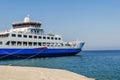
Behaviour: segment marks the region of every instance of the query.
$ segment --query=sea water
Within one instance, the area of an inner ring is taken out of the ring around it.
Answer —
[[[49,68],[62,69],[67,70],[80,74],[84,75],[88,77],[95,78],[97,80],[120,80],[120,50],[107,50],[103,51],[83,51],[75,56],[56,57],[46,58],[41,58],[25,59],[21,59],[5,60],[0,60],[0,65],[8,65],[10,64],[16,66],[25,66],[40,67]]]

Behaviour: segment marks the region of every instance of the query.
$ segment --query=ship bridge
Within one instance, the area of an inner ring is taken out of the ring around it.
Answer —
[[[14,23],[12,25],[13,29],[18,28],[33,27],[38,28],[42,27],[41,26],[41,23],[39,22],[30,22],[30,20],[29,16],[28,16],[24,18],[24,22]]]
[[[31,22],[29,16],[28,16],[24,18],[24,22],[20,22],[14,23],[12,24],[12,28],[11,32],[17,32],[26,33],[39,34],[44,34],[44,31],[41,27],[41,23],[39,22]]]

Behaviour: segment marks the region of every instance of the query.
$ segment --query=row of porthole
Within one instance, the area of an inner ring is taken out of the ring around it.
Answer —
[[[61,38],[54,37],[56,38],[52,37],[47,37],[43,36],[43,39],[48,39],[55,40],[53,39],[57,40],[61,40]],[[12,37],[16,37],[16,35],[17,34],[12,34]],[[18,34],[17,36],[20,37],[22,37],[22,35]],[[24,38],[27,38],[27,35],[23,35]],[[42,39],[42,36],[38,36],[39,39]],[[29,35],[29,38],[32,38],[32,35]],[[37,38],[37,36],[34,36],[34,38]]]

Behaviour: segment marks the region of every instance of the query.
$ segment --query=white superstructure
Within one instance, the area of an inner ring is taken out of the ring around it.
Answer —
[[[31,22],[29,18],[29,16],[24,18],[24,22],[14,23],[12,25],[12,29],[8,30],[9,31],[1,32],[0,35],[0,48],[38,48],[42,47],[53,48],[79,48],[81,45],[81,47],[84,46],[79,44],[81,43],[85,43],[83,42],[78,41],[68,42],[63,42],[62,37],[60,35],[56,35],[49,33],[50,34],[45,34],[44,31],[41,26],[41,23],[37,22]]]

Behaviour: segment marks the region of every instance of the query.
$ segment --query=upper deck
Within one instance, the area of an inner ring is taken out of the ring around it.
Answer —
[[[41,27],[41,23],[40,22],[36,22],[30,21],[30,19],[28,15],[27,17],[25,17],[23,22],[19,22],[15,23],[12,24],[12,30],[11,28],[10,32],[25,33],[38,34],[44,34],[44,31]]]
[[[24,22],[13,23],[12,25],[13,29],[18,28],[33,27],[38,28],[42,27],[41,26],[41,23],[39,22],[30,22],[30,20],[29,16],[28,16],[24,18]]]
[[[38,28],[42,27],[41,26],[41,23],[37,22],[23,22],[19,23],[16,23],[12,24],[13,29],[18,28],[33,27]]]

